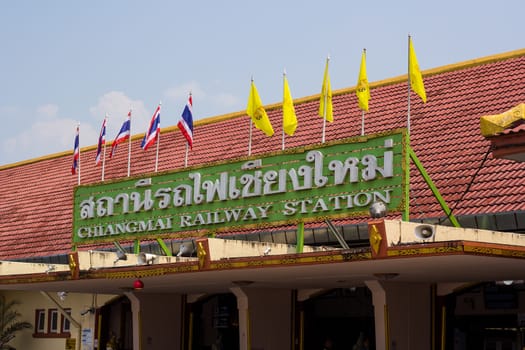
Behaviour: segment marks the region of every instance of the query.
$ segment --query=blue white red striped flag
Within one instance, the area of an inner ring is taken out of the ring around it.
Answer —
[[[182,113],[181,118],[177,125],[186,139],[189,146],[192,147],[193,139],[193,127],[192,104],[192,97],[190,93],[188,101]]]
[[[145,151],[150,146],[155,143],[160,133],[160,115],[161,105],[159,104],[156,110],[151,119],[148,130],[145,134],[141,144],[141,146]]]
[[[71,171],[72,175],[76,175],[79,167],[79,158],[80,154],[79,145],[79,126],[77,126],[76,131],[76,135],[74,141],[73,159],[73,163],[71,169]]]
[[[128,114],[126,119],[122,125],[120,130],[112,144],[112,146],[110,154],[110,159],[112,158],[117,148],[118,144],[122,143],[130,138],[131,122],[131,109],[128,113]]]
[[[96,156],[96,160],[95,158],[96,165],[99,165],[101,160],[102,148],[105,144],[106,126],[107,118],[104,118],[101,129],[98,141],[97,151]]]

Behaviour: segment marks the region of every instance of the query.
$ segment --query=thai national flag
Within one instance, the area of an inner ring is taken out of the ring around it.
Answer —
[[[145,135],[142,141],[141,146],[144,150],[147,150],[149,146],[150,146],[155,143],[157,139],[160,132],[160,113],[161,105],[159,104],[156,110],[151,119],[148,130]]]
[[[73,166],[72,164],[71,171],[72,175],[78,174],[77,173],[79,166],[79,157],[80,153],[79,146],[79,126],[77,126],[76,130],[76,134],[74,142],[73,161]]]
[[[127,118],[124,122],[120,130],[112,144],[112,146],[110,154],[110,159],[112,158],[115,152],[118,145],[119,144],[129,139],[130,137],[131,119],[130,121],[131,115],[131,110],[130,110],[127,116]]]
[[[105,144],[106,126],[107,118],[104,118],[99,137],[98,142],[98,144],[96,156],[96,165],[99,165],[101,160],[102,148]]]
[[[192,104],[192,97],[190,93],[188,101],[182,113],[181,118],[177,125],[186,139],[191,149],[193,140],[193,127]]]

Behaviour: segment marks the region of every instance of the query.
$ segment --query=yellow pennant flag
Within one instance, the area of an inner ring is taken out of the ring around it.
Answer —
[[[284,75],[283,102],[283,129],[286,134],[293,136],[298,124],[294,106],[286,75]]]
[[[413,46],[411,37],[409,35],[409,75],[410,83],[412,90],[418,94],[425,104],[427,99],[426,94],[422,76],[419,67],[415,52]]]
[[[273,128],[266,112],[263,106],[256,87],[252,79],[250,93],[247,108],[247,113],[251,118],[254,124],[257,128],[261,130],[268,136],[273,136],[274,132]]]
[[[329,58],[327,58],[325,68],[321,94],[320,99],[319,111],[318,115],[330,122],[333,122],[332,94],[329,74],[328,69],[329,62]]]
[[[366,69],[366,50],[363,50],[360,68],[358,80],[357,84],[356,93],[358,100],[359,108],[367,112],[369,109],[368,103],[370,98],[370,92]]]

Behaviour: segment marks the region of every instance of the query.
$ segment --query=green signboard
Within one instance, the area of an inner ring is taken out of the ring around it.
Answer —
[[[260,228],[282,224],[313,221],[328,218],[336,218],[367,215],[370,204],[375,201],[383,201],[390,211],[402,211],[404,205],[403,196],[405,144],[405,130],[396,130],[387,133],[351,138],[333,142],[210,164],[168,172],[159,173],[76,187],[74,195],[73,243],[79,244],[113,240],[145,238],[198,236],[242,228]]]

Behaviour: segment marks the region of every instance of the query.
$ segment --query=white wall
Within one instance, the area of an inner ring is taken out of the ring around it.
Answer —
[[[35,313],[36,309],[46,309],[46,331],[47,329],[47,309],[57,309],[56,305],[39,292],[19,291],[5,291],[1,293],[5,295],[8,301],[15,299],[22,303],[16,307],[21,316],[19,320],[29,322],[33,325],[33,329],[28,329],[18,333],[16,337],[8,344],[18,349],[29,350],[48,350],[65,349],[66,342],[65,338],[36,338],[32,336],[35,331]],[[60,306],[64,308],[70,308],[72,312],[72,318],[87,328],[94,327],[94,315],[89,313],[81,317],[81,312],[92,306],[93,294],[81,294],[69,293],[64,301],[60,301],[56,293],[49,293],[52,298],[58,301]],[[100,306],[115,297],[110,295],[97,295],[96,300],[96,306]],[[78,329],[71,325],[71,337],[76,339],[77,345],[81,340],[78,339]],[[62,318],[59,312],[59,320]]]

